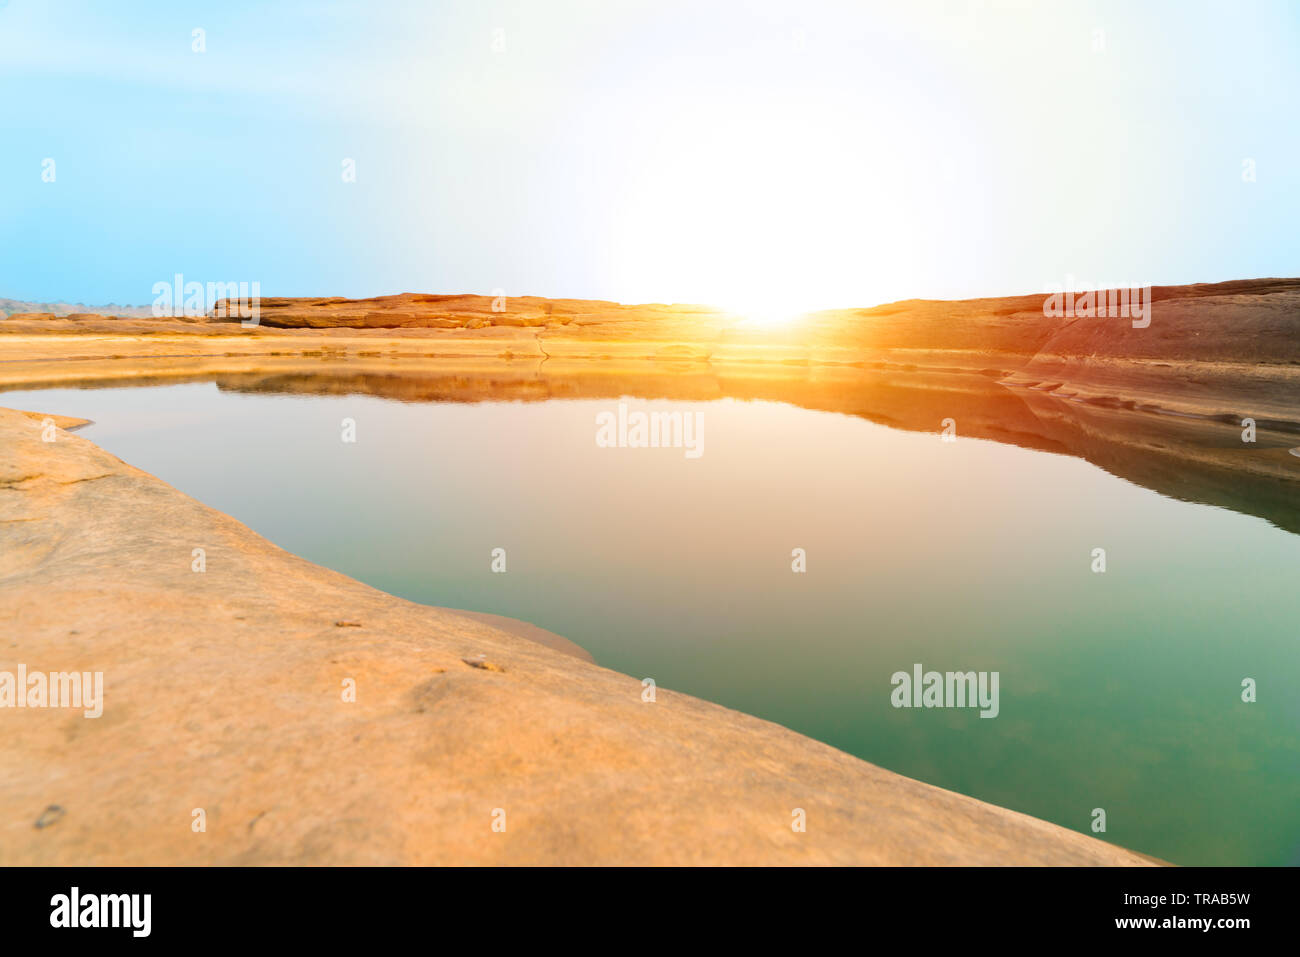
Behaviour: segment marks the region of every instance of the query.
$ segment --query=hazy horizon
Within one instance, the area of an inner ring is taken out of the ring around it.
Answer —
[[[816,307],[808,312],[844,310],[885,306],[912,301],[934,301],[957,302],[981,300],[1011,299],[1038,295],[1042,291],[1038,289],[1021,292],[966,297],[962,299],[917,296],[875,303],[856,303]],[[507,298],[533,298],[563,301],[613,302],[622,306],[650,306],[728,308],[717,303],[648,301],[631,302],[583,297],[556,297],[536,296],[526,291]],[[101,306],[115,306],[134,309],[151,309],[151,303],[70,301],[66,299],[46,300],[26,300],[11,296],[0,296],[0,301],[19,302],[35,305],[96,307]],[[490,299],[492,294],[462,291],[405,289],[397,293],[384,293],[343,298],[362,300],[405,295],[477,296]],[[1252,276],[1211,282],[1167,283],[1157,281],[1150,283],[1154,287],[1172,287],[1188,285],[1210,285],[1236,281],[1248,282],[1296,279],[1300,276]],[[337,298],[334,293],[324,292],[289,298],[273,292],[263,291],[263,298],[287,298],[322,299]],[[1082,286],[1072,291],[1087,291]]]

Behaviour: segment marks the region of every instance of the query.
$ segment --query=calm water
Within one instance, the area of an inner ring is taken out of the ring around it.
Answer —
[[[1300,537],[1236,512],[1166,499],[1076,459],[975,440],[896,431],[860,419],[761,402],[629,402],[630,408],[700,412],[704,421],[702,458],[688,459],[680,449],[604,449],[594,443],[595,416],[617,402],[590,400],[474,404],[408,404],[367,397],[290,397],[230,393],[202,384],[132,389],[6,393],[2,404],[96,419],[81,434],[296,553],[410,600],[516,616],[573,639],[608,667],[778,722],[897,772],[1088,832],[1094,807],[1107,811],[1106,839],[1179,863],[1300,864]],[[920,662],[927,670],[1000,672],[1000,715],[989,721],[971,709],[894,709],[889,677]],[[1258,702],[1240,701],[1244,677],[1259,681]],[[492,574],[490,552],[505,547],[508,572]],[[357,422],[356,444],[339,440],[344,416]],[[807,550],[807,573],[790,571],[794,547]],[[1107,573],[1090,571],[1095,547],[1107,549]]]

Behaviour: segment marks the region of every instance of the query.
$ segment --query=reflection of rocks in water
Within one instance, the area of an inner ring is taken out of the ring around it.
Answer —
[[[1300,466],[1285,453],[1291,439],[1286,434],[1260,429],[1255,443],[1242,443],[1239,424],[1213,420],[1111,410],[1040,395],[1026,395],[1026,401],[1040,418],[1044,430],[1056,435],[1072,453],[1115,475],[1175,499],[1227,508],[1241,513],[1259,516],[1286,530],[1300,533]]]
[[[1230,416],[1206,417],[1163,415],[1128,402],[1080,400],[1030,388],[1012,388],[999,384],[992,374],[888,371],[847,367],[784,367],[635,364],[592,370],[592,363],[499,365],[492,371],[431,368],[420,372],[358,371],[352,362],[348,367],[278,373],[246,373],[212,376],[221,388],[236,391],[294,394],[363,394],[411,402],[472,402],[496,400],[611,399],[629,395],[644,399],[703,401],[724,398],[783,402],[803,408],[852,415],[908,431],[938,432],[945,417],[957,420],[957,435],[1080,457],[1124,479],[1175,499],[1219,506],[1264,518],[1287,531],[1300,532],[1300,471],[1286,433],[1289,421],[1260,420],[1256,443],[1242,443],[1238,421]]]
[[[852,415],[908,431],[938,431],[946,418],[956,420],[956,434],[1075,456],[1171,497],[1233,508],[1298,532],[1296,438],[1300,433],[1300,279],[1266,279],[1152,289],[1151,324],[1138,329],[1122,318],[1045,318],[1042,295],[944,302],[916,300],[863,309],[828,310],[771,329],[755,328],[736,315],[703,307],[517,298],[500,314],[489,297],[414,294],[370,299],[263,299],[263,329],[210,320],[15,317],[1,325],[0,388],[99,387],[211,382],[231,391],[332,395],[365,394],[409,402],[535,401],[570,398],[719,399],[766,400]],[[1258,431],[1257,442],[1241,442],[1240,427],[1248,417]]]

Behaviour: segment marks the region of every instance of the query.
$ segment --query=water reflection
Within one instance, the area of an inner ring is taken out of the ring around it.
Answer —
[[[1275,434],[1247,452],[1228,424],[1142,415],[1003,388],[987,376],[844,369],[569,371],[524,366],[398,371],[334,366],[204,374],[191,384],[152,389],[60,390],[7,394],[5,404],[97,419],[86,437],[305,557],[412,600],[518,617],[576,641],[603,665],[775,721],[895,771],[1085,831],[1097,806],[1107,810],[1107,839],[1179,863],[1300,863],[1300,710],[1297,703],[1300,539],[1236,511],[1297,532],[1295,459]],[[671,408],[705,417],[706,454],[691,460],[679,449],[599,448],[595,422],[628,394],[635,408]],[[891,674],[923,668],[1000,673],[999,717],[986,721],[970,710],[893,709]],[[958,441],[947,445],[934,434],[945,417],[956,420]],[[1108,572],[1092,574],[1089,556],[1098,545],[1108,549]],[[1240,702],[1242,677],[1259,680],[1260,701]],[[340,444],[341,418],[356,419],[358,443]],[[492,573],[489,555],[500,546],[508,553],[508,573]],[[791,572],[792,548],[807,550],[807,573]]]
[[[803,367],[779,364],[718,369],[697,364],[643,363],[441,361],[436,367],[424,362],[313,362],[258,359],[256,371],[213,371],[184,376],[138,376],[69,383],[81,389],[212,381],[223,391],[294,395],[367,395],[407,402],[543,401],[548,399],[611,398],[627,395],[645,399],[698,400],[728,398],[782,402],[807,409],[836,412],[909,431],[938,431],[944,418],[954,418],[958,435],[1079,457],[1131,482],[1178,500],[1214,505],[1262,518],[1287,531],[1300,532],[1300,459],[1288,451],[1300,445],[1300,434],[1260,429],[1255,443],[1242,443],[1240,423],[1145,413],[1114,402],[1088,403],[997,383],[995,369],[982,374],[837,366]]]

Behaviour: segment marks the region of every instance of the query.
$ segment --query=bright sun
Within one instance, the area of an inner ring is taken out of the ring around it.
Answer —
[[[799,306],[788,300],[777,299],[750,300],[728,304],[725,308],[741,317],[741,325],[747,328],[773,328],[793,324],[803,316],[814,310]]]
[[[814,108],[800,102],[730,113],[723,124],[708,110],[689,111],[673,117],[674,138],[649,142],[614,215],[608,259],[611,282],[621,301],[715,304],[743,318],[749,328],[784,328],[809,311],[870,305],[880,301],[878,284],[903,282],[914,268],[912,224],[918,221],[897,181],[896,160],[875,141],[872,126],[847,122],[828,105]]]

